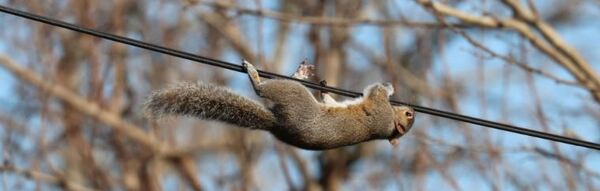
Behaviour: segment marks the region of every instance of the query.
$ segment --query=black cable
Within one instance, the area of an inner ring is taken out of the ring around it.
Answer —
[[[240,72],[245,72],[245,69],[240,65],[196,55],[186,52],[148,43],[141,41],[95,30],[86,28],[76,25],[54,19],[14,9],[0,5],[0,11],[6,13],[55,26],[102,38],[161,53],[206,64]],[[426,107],[410,104],[398,101],[391,100],[392,105],[406,105],[414,108],[415,111],[441,117],[497,129],[544,139],[597,150],[600,150],[600,144],[548,133],[524,128],[512,125],[505,124],[463,115]],[[308,87],[350,97],[356,97],[361,96],[361,93],[354,92],[305,81],[278,74],[262,71],[258,71],[261,76],[267,78],[282,78],[297,81]]]

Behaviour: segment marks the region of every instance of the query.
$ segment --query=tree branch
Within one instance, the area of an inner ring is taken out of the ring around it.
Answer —
[[[64,189],[70,190],[87,191],[91,191],[95,190],[68,180],[64,178],[55,176],[41,172],[32,170],[21,169],[16,167],[12,165],[4,165],[0,167],[0,172],[11,172],[15,174],[20,175],[33,180],[38,181],[45,182]]]
[[[27,69],[20,67],[15,61],[4,55],[0,55],[0,64],[10,71],[16,76],[40,89],[42,91],[47,92],[75,108],[75,109],[100,121],[108,125],[115,130],[124,134],[131,139],[144,146],[152,150],[159,151],[165,147],[158,142],[154,136],[149,135],[133,124],[126,122],[116,115],[112,113],[105,111],[95,103],[88,101],[72,92],[60,84],[53,84],[44,80],[31,71]]]
[[[503,0],[515,12],[515,18],[506,18],[500,19],[489,16],[483,16],[473,15],[440,3],[429,0],[417,0],[418,3],[432,11],[435,14],[454,17],[466,24],[487,28],[508,29],[514,30],[527,39],[538,49],[559,64],[566,68],[577,80],[582,86],[587,88],[596,101],[600,102],[600,92],[596,90],[600,89],[600,78],[584,59],[579,56],[577,52],[561,39],[559,35],[547,24],[539,19],[534,19],[533,13],[525,12],[525,9],[512,0]],[[538,37],[536,30],[542,34],[543,38]],[[531,22],[534,28],[529,27]]]
[[[437,23],[421,22],[409,21],[401,19],[399,20],[383,20],[360,17],[355,19],[351,19],[339,17],[308,16],[297,15],[262,9],[253,9],[247,8],[233,4],[220,1],[214,2],[206,2],[204,1],[199,4],[215,8],[232,10],[240,14],[244,14],[249,15],[274,19],[283,22],[290,22],[303,23],[313,25],[341,26],[364,25],[389,26],[402,26],[420,28],[444,28],[448,26]],[[469,27],[471,26],[458,23],[449,25],[460,28]]]

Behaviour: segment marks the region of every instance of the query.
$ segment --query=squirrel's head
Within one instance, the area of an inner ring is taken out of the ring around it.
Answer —
[[[393,106],[394,116],[394,129],[392,135],[388,139],[390,143],[391,144],[395,146],[395,145],[399,144],[399,138],[408,132],[411,128],[413,124],[414,120],[415,114],[414,110],[410,107],[406,106]]]

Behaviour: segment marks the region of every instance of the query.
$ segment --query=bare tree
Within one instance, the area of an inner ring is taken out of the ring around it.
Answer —
[[[378,141],[322,152],[300,150],[281,143],[267,133],[238,128],[221,123],[182,117],[158,121],[146,120],[141,113],[141,106],[149,92],[178,81],[203,81],[223,85],[255,98],[245,75],[128,46],[0,13],[0,99],[1,183],[3,190],[45,190],[51,188],[70,190],[448,190],[542,190],[598,190],[600,186],[600,168],[595,151],[452,121],[418,113],[414,129],[402,138],[400,146],[395,148]],[[600,5],[597,1],[558,1],[511,0],[459,1],[407,0],[387,1],[268,1],[134,1],[130,0],[112,1],[29,1],[4,1],[3,5],[77,24],[86,27],[230,62],[248,59],[263,70],[288,75],[304,59],[316,65],[319,79],[327,80],[328,85],[356,91],[373,82],[391,82],[398,91],[394,99],[599,143],[600,83],[598,60],[597,15]]]

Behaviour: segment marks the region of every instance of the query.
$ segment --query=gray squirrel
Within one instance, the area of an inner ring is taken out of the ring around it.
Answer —
[[[373,84],[364,89],[364,96],[353,100],[342,102],[336,102],[329,94],[324,94],[322,102],[318,102],[305,86],[298,82],[292,80],[278,79],[269,79],[261,81],[258,73],[254,66],[245,60],[243,64],[247,71],[253,87],[257,95],[265,99],[269,103],[267,107],[253,100],[237,94],[226,88],[210,84],[183,82],[165,89],[157,91],[150,95],[145,104],[144,109],[146,116],[152,119],[167,115],[180,115],[196,117],[203,119],[220,121],[241,127],[268,131],[281,141],[300,148],[312,150],[323,150],[352,145],[371,140],[380,139],[388,139],[392,145],[398,145],[400,137],[404,135],[412,126],[414,119],[414,110],[407,106],[392,106],[389,102],[389,97],[394,91],[392,86],[388,83],[379,83]]]

